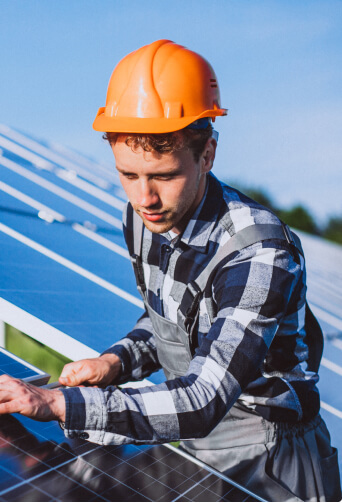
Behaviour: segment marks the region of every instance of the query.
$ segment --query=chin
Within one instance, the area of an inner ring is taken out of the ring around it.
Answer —
[[[147,229],[153,233],[159,233],[157,234],[165,233],[169,231],[174,227],[174,223],[170,222],[151,222],[144,219],[143,220],[144,224]]]

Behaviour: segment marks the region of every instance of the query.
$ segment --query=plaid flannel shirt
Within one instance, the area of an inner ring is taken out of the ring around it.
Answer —
[[[66,415],[65,432],[67,436],[81,436],[97,443],[160,443],[175,440],[205,437],[218,424],[236,401],[271,421],[292,422],[309,420],[319,412],[318,375],[307,370],[308,347],[305,343],[305,301],[306,287],[304,257],[295,257],[289,245],[281,240],[274,239],[256,243],[228,256],[224,264],[219,267],[206,289],[200,305],[198,332],[198,346],[186,374],[182,377],[159,384],[140,388],[71,388],[63,391],[66,401]],[[222,184],[210,173],[205,195],[182,235],[175,237],[168,234],[153,234],[145,228],[142,256],[149,303],[157,313],[173,321],[177,320],[176,313],[187,283],[197,277],[221,245],[242,228],[255,224],[281,224],[273,213],[234,189]],[[122,363],[122,373],[117,384],[130,380],[140,380],[160,368],[151,323],[145,312],[130,333],[106,351],[118,355]],[[133,254],[133,235],[126,212],[124,216],[124,233],[129,251]],[[214,312],[213,324],[210,323],[209,311]]]

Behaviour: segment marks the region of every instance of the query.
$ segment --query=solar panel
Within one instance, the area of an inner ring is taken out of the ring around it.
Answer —
[[[50,376],[38,368],[26,362],[20,358],[5,349],[0,347],[0,374],[6,374],[16,378],[18,378],[26,382],[29,382],[38,386],[45,385],[50,378]]]
[[[0,417],[0,501],[7,501],[245,501],[262,501],[256,496],[201,463],[194,462],[189,456],[177,449],[166,445],[150,446],[141,445],[107,446],[99,446],[77,439],[65,439],[62,431],[56,422],[39,423],[19,415]]]
[[[121,229],[121,210],[125,201],[121,187],[117,184],[114,172],[59,146],[39,141],[0,125],[0,234],[0,318],[55,350],[74,360],[94,356],[129,332],[134,322],[142,313],[142,303],[137,292]],[[335,445],[342,442],[341,432],[342,406],[340,395],[333,392],[341,385],[342,315],[342,251],[340,247],[304,233],[299,233],[303,243],[308,271],[308,297],[313,310],[322,324],[326,336],[325,353],[322,363],[320,383],[322,398],[323,415],[330,427]],[[166,379],[161,371],[150,378],[156,383]]]

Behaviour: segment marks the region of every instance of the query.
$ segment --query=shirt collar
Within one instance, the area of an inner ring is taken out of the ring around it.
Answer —
[[[187,225],[180,239],[184,243],[197,251],[204,253],[206,252],[208,245],[210,236],[217,221],[222,203],[222,196],[223,192],[220,183],[212,173],[209,173],[207,177],[207,181],[205,193],[200,203]]]

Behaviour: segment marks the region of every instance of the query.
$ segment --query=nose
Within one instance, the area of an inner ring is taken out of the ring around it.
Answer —
[[[156,206],[159,202],[159,196],[156,190],[156,188],[152,180],[140,179],[138,186],[138,190],[137,199],[139,206],[146,209],[150,207]]]

